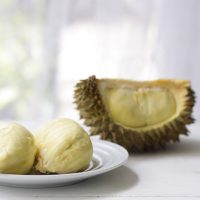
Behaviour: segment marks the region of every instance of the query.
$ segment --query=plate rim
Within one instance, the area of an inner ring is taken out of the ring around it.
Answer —
[[[120,145],[109,141],[103,140],[94,136],[95,137],[91,137],[92,145],[93,143],[93,148],[95,148],[94,142],[101,143],[103,143],[107,145],[112,146],[118,150],[119,151],[120,151],[123,156],[123,158],[117,162],[108,166],[104,168],[100,168],[92,171],[87,171],[79,172],[64,174],[58,174],[40,175],[31,175],[13,174],[6,174],[0,173],[0,180],[1,178],[5,180],[8,179],[17,179],[21,181],[26,180],[42,180],[49,179],[47,180],[58,179],[77,178],[81,178],[88,177],[88,178],[94,175],[99,175],[107,172],[117,168],[124,164],[127,160],[129,156],[129,154],[127,150],[123,147]],[[6,181],[1,180],[0,182],[2,182],[0,184]]]

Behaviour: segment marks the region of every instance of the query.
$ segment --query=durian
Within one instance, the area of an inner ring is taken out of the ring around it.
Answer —
[[[97,79],[94,75],[85,80],[82,80],[76,84],[74,96],[76,104],[80,114],[80,118],[84,120],[85,125],[89,126],[91,135],[100,134],[101,138],[107,140],[120,144],[130,151],[145,151],[157,149],[165,146],[165,144],[171,141],[178,142],[180,134],[188,135],[188,130],[185,125],[195,122],[191,115],[195,101],[195,97],[189,81],[172,79],[167,80],[145,81],[118,80],[116,79]]]
[[[64,118],[60,118],[62,119],[57,119],[49,122],[44,125],[36,131],[35,135],[35,139],[38,150],[37,154],[36,159],[35,169],[42,173],[55,173],[60,174],[78,172],[84,170],[88,166],[91,159],[93,150],[91,141],[88,134],[84,130],[79,124],[74,121],[70,119]]]
[[[27,174],[31,169],[33,165],[35,158],[36,148],[32,134],[26,129],[22,126],[16,123],[1,123],[0,126],[0,173],[13,174]]]

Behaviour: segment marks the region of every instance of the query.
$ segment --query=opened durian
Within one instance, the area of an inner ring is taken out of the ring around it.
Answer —
[[[92,135],[100,134],[101,138],[120,144],[130,151],[143,151],[155,149],[166,146],[164,145],[171,141],[175,142],[179,141],[179,135],[182,134],[187,135],[188,131],[186,125],[195,122],[191,115],[195,100],[194,93],[190,86],[190,82],[186,80],[167,80],[145,81],[141,82],[137,81],[110,79],[97,79],[94,75],[85,80],[82,80],[76,85],[74,97],[75,97],[75,102],[80,113],[80,118],[84,119],[84,124],[91,127],[90,131]]]

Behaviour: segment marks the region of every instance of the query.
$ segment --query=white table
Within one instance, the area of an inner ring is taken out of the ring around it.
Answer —
[[[16,188],[0,187],[0,199],[74,199],[72,200],[81,199],[106,199],[113,200],[111,199],[120,200],[120,199],[127,200],[131,199],[138,200],[159,200],[168,199],[173,200],[196,199],[200,198],[200,125],[196,125],[190,126],[191,133],[190,137],[182,137],[181,143],[169,145],[166,150],[154,153],[137,154],[131,155],[127,163],[123,166],[115,170],[99,176],[74,185],[64,187],[43,189],[24,189]]]

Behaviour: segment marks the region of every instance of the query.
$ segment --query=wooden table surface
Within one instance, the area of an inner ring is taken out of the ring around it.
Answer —
[[[113,200],[111,199],[120,200],[120,199],[127,200],[131,199],[138,200],[159,200],[168,199],[173,200],[196,199],[200,199],[200,124],[190,126],[191,133],[189,137],[181,137],[181,143],[168,145],[166,150],[154,153],[134,154],[130,156],[126,164],[119,168],[107,173],[70,186],[42,189],[26,189],[18,188],[0,187],[0,199],[75,199],[106,199]]]

